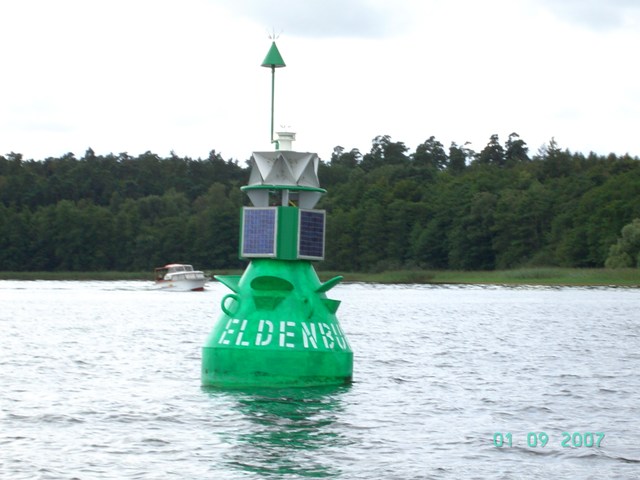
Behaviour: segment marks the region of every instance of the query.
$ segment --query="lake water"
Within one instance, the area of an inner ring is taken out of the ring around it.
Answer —
[[[235,391],[210,391],[200,387],[200,349],[220,311],[219,302],[227,289],[212,282],[205,292],[166,292],[150,290],[151,282],[0,281],[0,479],[337,479],[640,478],[640,290],[620,288],[569,288],[393,285],[345,284],[332,289],[329,296],[343,301],[337,315],[354,351],[354,384],[341,388]]]

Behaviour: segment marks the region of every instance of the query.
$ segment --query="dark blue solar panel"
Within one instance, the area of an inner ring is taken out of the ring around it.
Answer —
[[[323,259],[324,255],[325,212],[321,210],[300,210],[299,234],[298,255],[300,258]]]
[[[275,256],[276,234],[276,208],[245,208],[243,211],[243,229],[242,256]]]

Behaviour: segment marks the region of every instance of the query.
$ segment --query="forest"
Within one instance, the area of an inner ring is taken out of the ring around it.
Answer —
[[[574,153],[561,147],[552,139],[532,155],[525,141],[513,132],[504,143],[494,134],[479,153],[454,142],[447,148],[431,135],[411,153],[409,147],[385,134],[374,138],[369,152],[335,146],[330,159],[320,159],[319,178],[327,193],[316,207],[327,210],[326,254],[318,269],[354,272],[377,272],[398,269],[489,270],[531,266],[592,267],[640,267],[640,160],[636,157]],[[240,208],[250,203],[240,189],[249,179],[248,163],[223,158],[212,149],[207,159],[180,158],[172,152],[167,159],[150,152],[134,157],[124,153],[99,156],[90,147],[80,159],[71,154],[35,161],[13,152],[0,157],[0,271],[146,271],[170,262],[185,262],[206,270],[243,268],[246,262],[238,258]]]

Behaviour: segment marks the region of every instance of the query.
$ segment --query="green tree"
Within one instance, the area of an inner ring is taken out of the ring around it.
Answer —
[[[17,271],[28,270],[30,265],[30,259],[24,244],[31,234],[30,226],[31,222],[31,216],[28,210],[19,211],[14,207],[7,207],[0,203],[0,270]]]
[[[405,164],[410,160],[406,153],[409,150],[403,142],[392,142],[390,136],[386,135],[374,137],[370,152],[363,156],[362,167],[367,172],[384,165]]]
[[[416,264],[424,268],[446,269],[449,265],[449,252],[450,248],[449,237],[454,220],[461,214],[460,206],[465,203],[468,190],[465,188],[463,178],[442,174],[436,178],[434,183],[424,193],[422,200],[416,207],[416,222],[413,226],[411,233],[411,252],[412,258]]]
[[[359,226],[357,239],[358,239],[359,260],[362,268],[371,271],[377,269],[380,262],[386,260],[385,253],[385,248],[388,243],[388,238],[391,233],[387,227],[386,210],[381,202],[371,199],[364,204],[361,208],[357,209]]]
[[[542,146],[538,152],[537,159],[542,162],[542,166],[541,173],[544,178],[556,178],[570,175],[575,171],[573,163],[573,158],[571,154],[568,150],[561,150],[557,142],[552,138],[547,145]]]
[[[640,215],[640,204],[636,201],[640,196],[640,167],[635,170],[623,174],[610,176],[600,185],[595,184],[586,172],[579,175],[569,175],[565,177],[566,181],[558,183],[562,185],[583,178],[583,184],[587,187],[580,196],[564,205],[564,211],[558,214],[558,218],[564,218],[568,220],[561,234],[558,252],[562,265],[584,267],[602,267],[607,259],[610,247],[615,242],[622,228],[627,224]]]
[[[505,164],[508,166],[512,166],[520,162],[525,162],[530,160],[528,154],[528,148],[525,142],[520,137],[516,132],[510,134],[505,146]]]
[[[111,259],[114,253],[113,236],[113,225],[111,212],[107,208],[97,206],[88,200],[83,200],[77,204],[68,200],[64,200],[55,205],[53,212],[51,230],[48,234],[48,239],[53,245],[54,269],[65,271],[94,271],[112,269]]]
[[[504,149],[499,142],[499,138],[497,134],[491,135],[489,143],[485,147],[477,156],[477,163],[486,165],[503,166],[505,165],[505,153]]]
[[[493,249],[493,240],[494,220],[497,196],[489,192],[479,192],[474,195],[470,204],[465,205],[462,215],[455,220],[449,233],[449,244],[451,245],[449,253],[449,266],[454,269],[473,270],[492,270],[495,266],[495,253]]]
[[[189,258],[201,265],[207,265],[211,268],[227,268],[240,266],[240,261],[238,257],[239,229],[239,212],[241,205],[239,194],[235,189],[230,192],[224,184],[215,182],[209,189],[206,195],[199,197],[194,204],[196,212],[190,219],[188,229],[190,242],[193,246],[189,251]]]
[[[359,211],[356,209],[347,209],[337,208],[330,213],[327,217],[327,225],[325,255],[325,259],[322,263],[323,268],[347,271],[358,271],[361,269],[360,252],[358,245],[358,232],[360,219],[358,217]]]
[[[462,172],[466,168],[467,164],[467,160],[474,158],[474,153],[469,149],[465,146],[470,143],[466,142],[463,146],[459,146],[454,142],[452,142],[449,151],[449,159],[448,170],[450,173],[457,174]]]
[[[632,222],[624,226],[621,231],[621,236],[615,244],[611,245],[608,256],[604,264],[608,268],[640,267],[640,218],[635,218]]]
[[[520,266],[531,261],[533,257],[543,249],[546,241],[546,234],[548,230],[552,206],[549,192],[541,183],[528,177],[529,184],[524,189],[505,189],[501,190],[495,211],[493,231],[494,232],[493,247],[496,254],[496,268],[502,269]]]
[[[387,224],[386,227],[389,233],[384,254],[385,259],[388,265],[386,270],[402,268],[410,264],[411,248],[411,237],[413,228],[417,221],[417,206],[415,203],[400,199],[395,199],[390,202],[386,209]]]
[[[446,168],[448,164],[448,158],[443,146],[440,142],[436,140],[434,136],[432,136],[417,147],[415,152],[412,156],[413,163],[417,166],[432,168],[438,170],[442,170]]]
[[[343,166],[348,168],[352,168],[356,167],[361,160],[362,156],[359,150],[354,148],[347,153],[344,148],[340,146],[336,146],[333,150],[330,161],[331,166]]]

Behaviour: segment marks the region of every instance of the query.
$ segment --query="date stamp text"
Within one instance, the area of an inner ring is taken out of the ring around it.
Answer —
[[[551,436],[545,432],[528,432],[526,435],[526,446],[533,448],[540,448],[556,446],[564,448],[598,448],[602,446],[606,434],[602,432],[562,432],[557,438]],[[498,448],[518,446],[524,446],[525,439],[524,434],[521,439],[509,432],[496,432],[493,436],[493,445]]]

